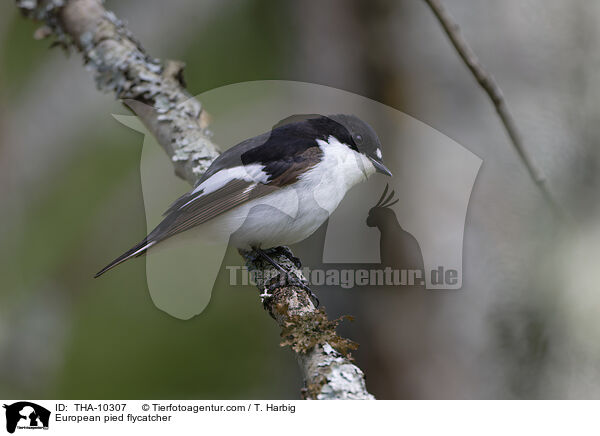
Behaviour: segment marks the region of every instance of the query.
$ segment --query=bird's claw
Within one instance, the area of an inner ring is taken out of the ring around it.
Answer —
[[[258,248],[253,249],[280,272],[277,276],[278,280],[271,279],[269,284],[261,295],[261,299],[265,300],[262,295],[271,295],[277,288],[288,285],[296,286],[306,291],[309,297],[316,307],[319,307],[320,303],[318,298],[304,281],[289,269],[283,267],[270,257],[268,253]],[[301,263],[299,259],[292,254],[291,250],[288,247],[282,246],[267,250],[271,253],[280,253],[287,257],[298,269],[301,268]],[[267,290],[271,292],[271,294],[267,294]]]
[[[273,297],[272,293],[266,292],[270,289],[265,288],[263,291],[259,296],[261,300],[261,303],[265,305],[266,301]]]
[[[302,265],[301,261],[298,257],[294,256],[290,248],[286,246],[279,246],[272,249],[271,249],[273,254],[276,254],[285,256],[296,268],[301,269]]]
[[[267,299],[272,297],[275,290],[283,286],[295,286],[304,290],[308,295],[315,307],[319,307],[320,303],[319,299],[307,284],[302,280],[291,273],[284,274],[280,272],[280,275],[276,277],[276,280],[272,280],[265,288],[262,294],[260,294],[261,300],[264,303]]]

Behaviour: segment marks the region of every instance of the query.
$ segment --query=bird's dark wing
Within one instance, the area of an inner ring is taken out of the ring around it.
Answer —
[[[317,163],[321,153],[315,139],[327,139],[319,130],[319,126],[300,121],[290,124],[280,124],[292,120],[296,116],[286,118],[275,126],[271,131],[243,141],[218,156],[195,185],[193,190],[182,196],[171,205],[164,214],[166,216],[190,201],[197,193],[197,188],[220,171],[229,169],[257,164],[261,166],[268,177],[268,182],[281,186],[294,181],[300,173],[309,169]],[[323,119],[332,124],[327,117],[310,119],[317,122]],[[302,121],[309,115],[300,115]],[[287,175],[283,179],[277,180],[283,174]],[[295,177],[289,177],[295,173]]]
[[[148,239],[158,241],[174,235],[206,222],[211,219],[249,200],[263,196],[279,188],[279,187],[266,184],[251,182],[239,179],[234,179],[223,187],[208,194],[199,193],[185,205],[167,214],[164,220],[148,235]]]
[[[243,179],[233,179],[225,185],[210,193],[206,193],[201,189],[195,189],[183,196],[173,204],[166,214],[165,219],[147,236],[152,240],[161,240],[203,223],[225,212],[250,200],[261,197],[294,183],[300,175],[318,163],[322,154],[321,150],[316,143],[301,152],[265,162],[261,162],[262,171],[267,175],[267,180],[263,182]],[[247,162],[246,165],[252,164],[256,162]]]
[[[278,188],[234,178],[231,182],[211,193],[204,195],[200,192],[190,199],[188,193],[180,199],[185,199],[184,205],[177,207],[177,202],[173,204],[161,223],[153,230],[138,244],[114,260],[95,275],[96,278],[128,259],[142,255],[152,246],[167,238],[201,224],[253,198],[257,198],[267,194]]]
[[[167,211],[163,220],[145,239],[116,259],[95,275],[97,277],[117,265],[131,258],[144,254],[147,249],[165,239],[208,221],[225,212],[250,200],[261,197],[289,185],[297,180],[299,176],[319,162],[322,152],[315,141],[298,141],[295,137],[288,141],[290,148],[286,149],[275,142],[268,145],[268,141],[240,153],[236,150],[225,165],[221,166],[219,170],[237,168],[233,163],[239,158],[238,168],[245,168],[249,165],[259,164],[266,179],[256,181],[249,178],[233,178],[224,185],[213,191],[205,193],[202,183],[207,182],[218,173],[212,166],[206,171],[212,173],[207,177],[203,177],[193,190],[176,200]],[[268,153],[251,153],[261,146],[272,147]],[[222,155],[229,154],[229,150]]]

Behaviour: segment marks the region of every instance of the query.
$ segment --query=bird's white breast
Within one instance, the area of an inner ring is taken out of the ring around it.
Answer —
[[[337,207],[349,189],[358,183],[364,181],[375,172],[375,168],[368,158],[341,143],[331,135],[327,141],[317,140],[323,152],[322,160],[312,168],[300,176],[297,182],[267,195],[247,202],[198,227],[204,238],[223,240],[231,236],[231,243],[235,246],[242,248],[257,246],[264,248],[293,244],[306,238],[316,231]]]
[[[336,209],[348,190],[358,183],[364,181],[375,172],[375,168],[367,157],[351,149],[346,145],[340,142],[335,137],[329,136],[328,141],[316,140],[323,152],[322,161],[300,177],[300,181],[313,193],[314,199],[319,206],[325,209],[331,214]]]

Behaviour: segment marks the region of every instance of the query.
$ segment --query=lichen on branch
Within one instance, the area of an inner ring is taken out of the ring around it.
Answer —
[[[345,319],[353,321],[352,316],[346,315],[333,320],[329,320],[323,308],[319,308],[313,312],[303,315],[296,315],[288,316],[283,323],[281,334],[282,340],[280,346],[289,346],[297,353],[303,353],[305,354],[318,345],[330,344],[335,350],[345,357],[351,359],[351,351],[358,349],[358,344],[355,342],[337,335],[336,330],[337,326]],[[281,310],[288,311],[284,306]]]

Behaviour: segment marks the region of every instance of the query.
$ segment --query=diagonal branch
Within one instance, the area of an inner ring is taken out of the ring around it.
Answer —
[[[476,80],[489,97],[497,112],[513,146],[526,167],[531,178],[541,191],[545,199],[557,214],[558,216],[563,217],[563,212],[548,189],[547,180],[537,166],[525,147],[517,128],[516,122],[509,109],[501,89],[491,74],[485,70],[476,55],[462,35],[459,26],[446,9],[440,0],[425,0],[438,20],[457,52]]]
[[[16,0],[17,5],[25,16],[45,22],[45,26],[36,32],[37,36],[55,35],[57,44],[69,49],[74,46],[82,55],[87,68],[92,71],[99,90],[113,94],[135,112],[165,150],[174,165],[177,175],[192,184],[202,175],[219,153],[219,149],[211,140],[206,130],[207,122],[200,103],[189,95],[184,86],[182,76],[183,64],[171,60],[164,65],[148,55],[122,22],[111,12],[104,9],[101,0]],[[303,392],[305,397],[319,399],[373,399],[366,389],[363,372],[352,363],[347,350],[354,348],[353,342],[337,337],[334,330],[340,320],[328,321],[323,310],[317,310],[304,290],[295,286],[279,285],[265,303],[265,307],[282,328],[283,344],[290,345],[296,356],[304,376],[305,385]],[[264,277],[268,268],[254,252],[241,251],[250,269],[261,272]],[[290,269],[293,274],[302,277],[302,273],[282,252],[273,256],[277,262]],[[269,283],[258,280],[259,290]]]

